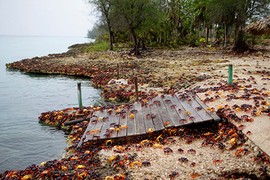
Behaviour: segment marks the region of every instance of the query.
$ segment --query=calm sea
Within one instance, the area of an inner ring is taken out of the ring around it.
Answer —
[[[78,106],[77,93],[77,82],[82,82],[83,101],[83,105],[87,106],[93,104],[100,99],[100,91],[92,87],[88,79],[81,79],[63,76],[32,75],[6,69],[5,64],[11,62],[17,61],[26,58],[45,55],[52,53],[59,53],[67,51],[68,46],[78,43],[82,43],[91,41],[90,39],[74,37],[32,37],[10,36],[0,36],[0,172],[12,169],[23,169],[32,164],[40,164],[40,162],[61,158],[66,147],[66,135],[61,131],[51,127],[43,126],[38,123],[38,117],[42,112]]]

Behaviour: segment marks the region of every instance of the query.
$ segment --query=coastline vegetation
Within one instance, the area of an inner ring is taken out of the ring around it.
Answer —
[[[99,42],[108,42],[111,51],[119,43],[127,43],[132,42],[132,48],[131,52],[138,56],[140,53],[139,49],[143,50],[147,47],[165,47],[174,48],[183,45],[197,46],[216,45],[226,47],[231,44],[233,45],[232,49],[237,52],[242,52],[247,51],[254,42],[254,36],[248,35],[245,31],[245,26],[251,22],[260,19],[269,15],[269,0],[241,0],[237,1],[233,0],[174,0],[170,1],[164,0],[132,0],[128,1],[114,0],[89,0],[90,4],[95,5],[96,11],[100,14],[99,21],[88,33],[88,37],[94,38]],[[204,38],[204,42],[200,41]]]
[[[97,52],[101,51],[105,51],[109,50],[109,44],[107,42],[103,41],[102,42],[94,43],[89,46],[85,47],[84,51],[88,52],[93,51]]]

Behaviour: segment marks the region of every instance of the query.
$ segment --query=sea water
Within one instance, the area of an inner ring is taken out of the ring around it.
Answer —
[[[32,164],[39,164],[42,162],[61,158],[66,148],[66,137],[63,131],[57,129],[52,127],[44,126],[38,123],[38,116],[43,112],[57,110],[69,107],[78,107],[77,90],[77,82],[82,82],[82,89],[83,105],[88,106],[93,104],[100,99],[100,91],[92,87],[88,78],[79,78],[55,75],[47,75],[27,74],[17,71],[6,69],[5,64],[23,59],[37,56],[41,56],[53,53],[61,53],[68,50],[68,46],[79,43],[83,43],[91,41],[90,39],[78,37],[37,37],[15,36],[0,36],[0,173],[6,170],[16,169],[17,170],[23,169]]]

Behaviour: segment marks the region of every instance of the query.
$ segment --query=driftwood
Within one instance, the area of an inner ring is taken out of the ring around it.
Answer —
[[[69,121],[64,123],[65,126],[71,125],[85,121],[90,121],[90,117],[88,116],[86,117],[85,117],[74,120]]]

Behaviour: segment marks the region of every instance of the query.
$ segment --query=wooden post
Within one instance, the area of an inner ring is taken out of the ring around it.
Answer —
[[[135,76],[134,78],[135,90],[136,96],[136,100],[137,102],[139,98],[138,97],[138,87],[137,80],[137,76]]]
[[[81,111],[82,109],[82,100],[81,87],[81,82],[78,82],[77,85],[78,93],[78,97],[79,107]]]
[[[117,79],[120,79],[120,66],[117,62]]]
[[[231,63],[228,67],[228,84],[231,85],[233,84],[233,67]]]

